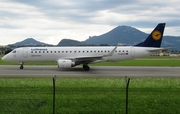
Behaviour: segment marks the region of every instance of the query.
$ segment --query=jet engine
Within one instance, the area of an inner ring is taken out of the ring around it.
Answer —
[[[71,62],[73,61],[71,60],[60,59],[59,61],[58,59],[58,67],[61,68],[70,68],[75,66],[75,62]]]

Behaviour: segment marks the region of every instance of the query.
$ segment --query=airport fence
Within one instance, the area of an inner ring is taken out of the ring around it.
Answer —
[[[149,114],[160,113],[167,114],[174,113],[172,114],[180,113],[179,105],[180,107],[180,102],[177,98],[172,95],[179,94],[180,90],[171,88],[170,92],[165,93],[167,90],[163,88],[151,88],[147,89],[137,88],[128,88],[129,83],[130,79],[127,78],[127,84],[126,88],[122,87],[123,88],[103,88],[83,87],[85,88],[79,87],[55,87],[55,78],[53,78],[53,87],[17,87],[5,88],[1,87],[0,90],[0,114],[47,114],[53,113],[56,114],[64,114],[62,113],[75,114],[79,113],[86,114],[96,113],[107,114],[115,113],[144,114],[144,113]]]

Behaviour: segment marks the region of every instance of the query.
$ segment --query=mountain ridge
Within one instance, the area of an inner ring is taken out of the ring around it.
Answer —
[[[122,25],[124,26],[119,26],[104,34],[97,36],[90,37],[90,38],[84,41],[84,43],[90,44],[92,43],[97,45],[102,44],[106,44],[108,43],[110,45],[117,45],[117,41],[118,43],[122,43],[128,45],[135,45],[135,42],[139,43],[141,39],[142,40],[145,37],[147,37],[147,34],[135,28],[128,26],[126,26]],[[95,39],[96,41],[96,42],[94,41]],[[134,42],[133,44],[131,43]]]
[[[33,38],[28,38],[22,41],[18,42],[17,42],[13,44],[10,45],[17,46],[17,47],[20,46],[49,46],[52,44],[47,44],[36,40]]]

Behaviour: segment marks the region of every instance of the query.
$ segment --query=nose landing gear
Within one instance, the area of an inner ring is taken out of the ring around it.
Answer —
[[[23,65],[25,63],[21,62],[23,63],[20,63],[20,69],[23,69],[24,68]]]

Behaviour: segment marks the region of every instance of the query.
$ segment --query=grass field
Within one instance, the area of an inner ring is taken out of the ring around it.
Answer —
[[[56,113],[76,113],[109,113],[107,114],[116,113],[125,113],[125,78],[57,78],[56,83]],[[50,78],[0,78],[0,108],[0,113],[28,113],[39,114],[52,113],[52,79]],[[130,82],[129,89],[129,114],[153,114],[157,113],[170,114],[175,114],[180,113],[180,108],[179,110],[180,103],[180,99],[179,95],[180,91],[180,78],[132,78]]]

